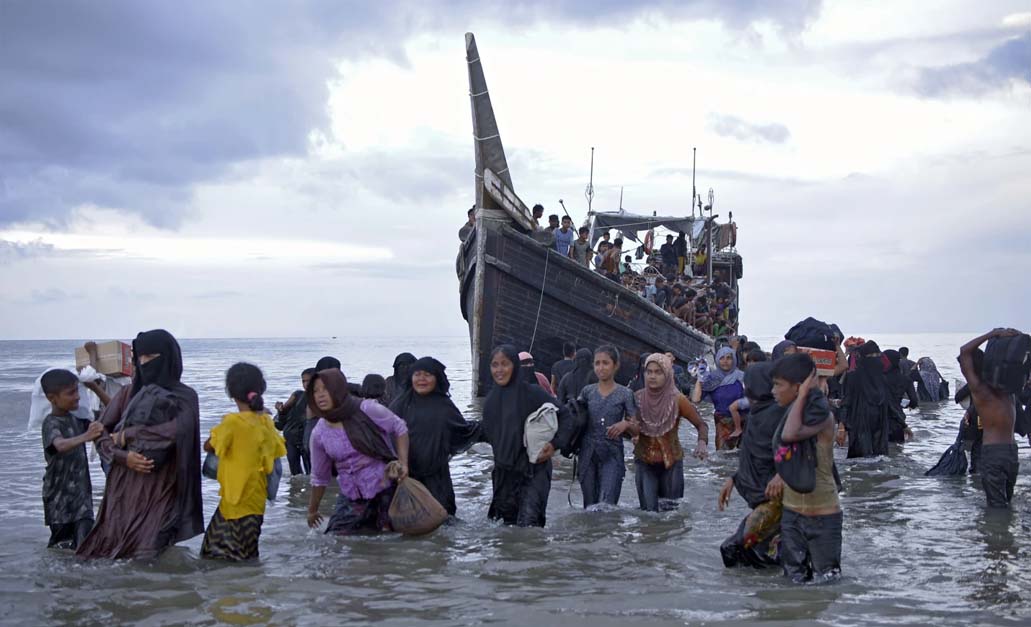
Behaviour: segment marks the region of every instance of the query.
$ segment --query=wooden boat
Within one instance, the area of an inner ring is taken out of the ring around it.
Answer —
[[[492,383],[489,365],[492,348],[507,343],[534,355],[537,370],[550,376],[550,365],[562,358],[562,345],[566,340],[591,349],[607,343],[618,348],[622,357],[618,380],[625,382],[632,376],[643,353],[670,352],[682,363],[712,351],[714,339],[658,307],[634,291],[560,254],[544,241],[550,236],[539,231],[530,211],[514,190],[473,34],[465,34],[474,137],[476,206],[475,226],[461,246],[457,263],[462,313],[469,326],[472,354],[472,377],[475,396],[484,396]],[[620,214],[598,213],[591,216],[593,223],[606,227],[617,222],[625,238],[671,221],[681,223],[695,219]],[[741,274],[741,261],[736,252],[714,252],[710,257],[716,272],[723,271],[734,289]],[[698,232],[713,228],[712,218],[700,218]]]

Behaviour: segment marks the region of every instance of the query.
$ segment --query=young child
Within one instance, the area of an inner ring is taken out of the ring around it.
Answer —
[[[287,454],[284,439],[276,430],[272,420],[265,411],[262,396],[266,389],[266,383],[259,368],[251,364],[241,362],[230,367],[226,374],[226,392],[234,400],[239,411],[225,415],[220,424],[212,429],[210,437],[203,445],[206,451],[215,453],[219,459],[217,475],[220,486],[221,499],[205,533],[201,551],[201,557],[237,561],[257,558],[260,532],[266,505],[268,475],[272,472],[274,461]]]
[[[92,502],[92,490],[85,444],[99,438],[104,430],[100,422],[87,422],[71,415],[79,406],[79,378],[69,370],[55,369],[47,372],[41,377],[41,386],[51,406],[51,412],[44,420],[42,426],[42,440],[46,464],[42,490],[45,523],[52,529],[48,547],[76,549],[91,531],[94,521]]]
[[[799,493],[784,482],[780,553],[784,574],[796,583],[831,580],[840,576],[840,565],[843,519],[838,497],[838,489],[833,457],[835,422],[825,396],[820,390],[814,362],[806,353],[787,355],[774,363],[772,374],[774,399],[782,407],[788,407],[781,438],[784,443],[801,442],[816,436],[816,485],[811,493]]]

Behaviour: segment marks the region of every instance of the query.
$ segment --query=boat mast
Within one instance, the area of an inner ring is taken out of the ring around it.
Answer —
[[[692,220],[694,217],[694,209],[696,194],[696,185],[695,181],[696,171],[696,157],[697,147],[692,148],[693,153],[692,174],[692,197],[691,204],[692,216]]]
[[[590,221],[589,232],[589,242],[593,245],[594,240],[595,222],[594,215],[592,209],[592,202],[595,194],[593,186],[593,170],[594,152],[595,148],[591,146],[590,170],[589,183],[585,190],[585,195],[588,202],[588,220]]]
[[[588,214],[593,216],[592,207],[592,202],[595,194],[593,186],[593,170],[594,152],[595,148],[591,146],[590,172],[589,183],[585,190],[585,195],[588,202]]]
[[[505,185],[514,190],[503,146],[500,137],[474,35],[467,32],[465,36],[466,43],[474,142],[476,207],[484,207],[483,188],[483,173],[485,168],[489,168]]]
[[[707,258],[708,282],[711,286],[713,279],[713,254],[714,250],[713,237],[713,226],[714,222],[713,213],[714,193],[711,187],[708,195],[709,203],[707,206],[709,213],[707,220],[708,228],[708,253]]]

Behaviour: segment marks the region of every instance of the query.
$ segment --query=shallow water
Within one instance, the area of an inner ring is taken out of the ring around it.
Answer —
[[[26,433],[30,384],[45,368],[70,362],[75,341],[0,342],[0,457],[0,622],[7,624],[300,624],[556,624],[571,625],[682,624],[1026,624],[1031,618],[1028,524],[1024,509],[1029,480],[1019,478],[1015,513],[988,517],[977,478],[937,479],[922,476],[954,438],[962,412],[955,404],[928,405],[908,415],[916,439],[879,460],[838,461],[844,483],[843,580],[832,585],[797,587],[787,584],[777,571],[724,570],[717,548],[748,510],[737,495],[726,513],[715,511],[721,481],[737,467],[735,454],[715,454],[707,462],[686,461],[686,497],[676,511],[655,514],[639,512],[630,463],[619,508],[589,513],[579,509],[579,489],[570,490],[571,464],[565,459],[556,469],[545,530],[506,528],[485,520],[489,496],[489,449],[477,449],[452,461],[460,521],[421,539],[393,535],[339,539],[308,530],[305,520],[308,484],[304,477],[286,478],[277,501],[266,512],[259,563],[227,566],[198,559],[200,537],[168,550],[157,562],[77,562],[70,554],[47,549],[40,494],[43,460],[38,433]],[[448,364],[456,403],[475,418],[478,409],[470,401],[468,340],[461,338],[378,340],[184,340],[185,380],[200,393],[203,437],[231,405],[222,390],[223,371],[237,359],[260,364],[269,382],[268,401],[287,398],[300,371],[327,353],[338,356],[349,374],[386,373],[397,351],[432,354]],[[910,345],[913,359],[930,354],[950,383],[959,376],[955,356],[965,337],[949,335],[876,336],[882,347]],[[217,483],[204,479],[205,512],[209,518],[217,504]],[[98,508],[104,478],[95,460],[91,466]],[[1020,458],[1027,469],[1028,442],[1021,441]],[[682,441],[694,443],[693,429],[684,427]],[[336,495],[327,493],[323,507],[327,513]],[[774,338],[758,338],[768,349]]]

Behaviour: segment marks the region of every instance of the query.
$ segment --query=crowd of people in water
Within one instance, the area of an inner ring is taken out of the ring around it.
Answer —
[[[72,370],[46,371],[40,381],[52,408],[41,429],[46,468],[43,484],[44,521],[51,531],[49,545],[73,549],[81,559],[152,557],[170,545],[203,534],[202,557],[236,561],[256,558],[272,478],[279,459],[286,456],[291,475],[311,475],[307,525],[340,535],[391,531],[390,504],[399,482],[417,479],[452,517],[458,514],[449,461],[479,442],[490,446],[493,459],[489,518],[516,526],[545,526],[554,454],[573,457],[585,507],[618,504],[627,468],[623,447],[630,440],[639,507],[648,511],[668,510],[684,497],[684,452],[679,427],[686,420],[698,438],[690,454],[704,461],[709,455],[709,429],[697,407],[713,405],[716,450],[737,449],[738,468],[722,485],[717,505],[722,511],[736,490],[751,510],[719,549],[726,566],[779,567],[794,582],[831,580],[840,574],[843,512],[833,448],[846,445],[848,458],[890,455],[889,444],[910,438],[904,407],[949,400],[947,385],[929,358],[910,361],[907,349],[883,350],[875,342],[842,335],[834,326],[834,372],[820,372],[806,349],[786,339],[768,352],[741,336],[716,349],[714,360],[677,364],[668,352],[642,355],[632,380],[616,381],[622,356],[614,346],[580,347],[567,342],[564,358],[550,368],[550,378],[537,370],[530,355],[508,344],[494,348],[489,365],[492,382],[479,420],[468,420],[452,401],[446,366],[435,358],[399,353],[389,377],[368,374],[360,384],[348,380],[337,358],[326,357],[299,373],[300,388],[268,412],[264,377],[259,367],[241,361],[226,370],[225,385],[230,410],[202,441],[197,393],[181,381],[184,365],[178,341],[163,329],[140,333],[132,343],[134,373],[130,383],[111,395],[96,386],[103,408],[90,420],[79,419],[79,379]],[[1008,507],[1018,470],[1013,431],[1028,419],[1028,387],[1015,394],[983,376],[986,358],[979,347],[988,339],[1016,337],[1018,331],[998,328],[963,345],[959,358],[969,404],[963,429],[977,432],[977,465],[990,507]],[[202,455],[205,451],[217,457],[218,505],[205,529],[201,493]],[[86,444],[94,442],[107,475],[103,498],[95,519]],[[327,488],[335,482],[339,491],[331,514],[325,521],[320,506]]]
[[[714,337],[736,334],[738,329],[737,293],[728,283],[729,279],[721,270],[715,270],[710,278],[707,272],[708,251],[706,246],[700,245],[694,251],[684,232],[666,235],[666,242],[657,248],[644,244],[636,248],[642,261],[635,265],[632,254],[624,254],[624,240],[619,236],[613,240],[609,230],[604,230],[596,244],[592,244],[590,230],[586,225],[574,230],[571,216],[548,215],[548,227],[540,224],[545,210],[541,204],[533,206],[533,218],[538,226],[534,235],[561,256],[566,257],[636,292],[642,297],[697,329]],[[475,207],[468,211],[467,222],[459,229],[459,239],[464,242],[475,227]]]

